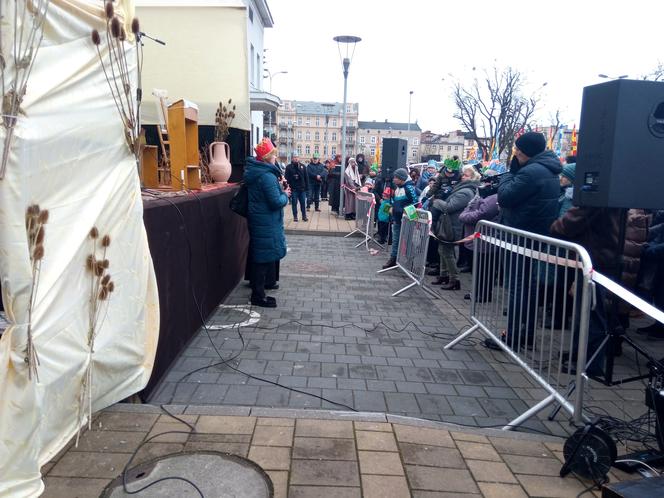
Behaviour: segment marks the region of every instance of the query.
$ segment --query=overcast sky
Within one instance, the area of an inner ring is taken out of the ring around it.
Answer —
[[[578,125],[583,87],[602,82],[598,74],[639,76],[654,69],[659,61],[664,62],[663,28],[664,0],[632,0],[625,2],[594,0],[535,1],[531,0],[476,0],[472,1],[426,0],[267,0],[276,24],[265,32],[266,66],[273,72],[285,70],[289,73],[274,77],[272,91],[283,99],[343,102],[343,75],[337,45],[331,38],[339,34],[360,36],[363,40],[357,44],[348,79],[348,101],[360,103],[360,120],[408,121],[409,91],[413,91],[411,121],[417,120],[422,128],[442,132],[459,128],[450,94],[454,77],[468,82],[485,68],[510,65],[526,74],[530,92],[541,92],[542,104],[537,120],[545,125],[558,108],[565,122]]]

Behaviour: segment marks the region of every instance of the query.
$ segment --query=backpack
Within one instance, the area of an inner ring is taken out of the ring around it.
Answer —
[[[248,189],[245,183],[242,182],[239,188],[233,197],[230,202],[230,209],[235,213],[241,216],[246,218],[248,215]]]

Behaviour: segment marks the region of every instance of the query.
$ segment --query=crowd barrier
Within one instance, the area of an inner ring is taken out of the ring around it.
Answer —
[[[364,236],[364,240],[355,245],[356,248],[363,244],[365,244],[367,250],[369,250],[369,242],[372,242],[381,248],[384,246],[377,242],[371,234],[374,220],[374,212],[376,204],[374,195],[368,192],[356,191],[355,194],[355,227],[353,231],[344,236],[349,237],[358,232]]]
[[[480,221],[475,235],[473,254],[473,276],[470,319],[473,325],[444,347],[449,349],[476,332],[482,333],[503,351],[549,394],[545,398],[503,427],[504,430],[515,428],[548,406],[557,403],[572,416],[575,423],[582,423],[588,333],[592,296],[591,289],[592,271],[591,260],[586,250],[579,245],[507,227],[492,222]],[[575,390],[571,386],[584,386]]]
[[[418,209],[416,218],[412,221],[404,214],[402,221],[396,263],[395,267],[379,270],[378,273],[383,273],[396,269],[400,269],[412,280],[410,284],[392,294],[393,297],[398,295],[415,286],[419,286],[434,298],[440,298],[438,294],[423,283],[424,281],[430,232],[432,221],[430,211]]]

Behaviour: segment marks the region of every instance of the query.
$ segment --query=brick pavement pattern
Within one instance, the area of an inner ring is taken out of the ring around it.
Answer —
[[[344,413],[344,421],[334,414],[316,411],[275,411],[255,409],[232,407],[170,407],[195,430],[165,414],[156,406],[117,405],[97,415],[92,430],[83,434],[78,448],[72,444],[42,468],[46,485],[45,498],[96,498],[108,483],[121,474],[132,453],[137,450],[136,464],[164,455],[186,451],[204,450],[231,453],[254,461],[266,471],[273,483],[276,498],[354,497],[375,498],[442,497],[574,497],[591,484],[572,477],[562,479],[556,475],[562,463],[562,444],[551,437],[472,430],[468,432],[451,430],[439,423],[425,423],[404,419],[392,423],[383,415]],[[141,446],[145,438],[175,430],[185,434],[167,434]],[[618,470],[610,474],[611,481],[630,478]],[[213,414],[225,411],[234,415]]]
[[[201,329],[173,366],[150,401],[156,404],[236,405],[281,408],[336,409],[380,412],[478,426],[502,426],[548,394],[504,355],[482,347],[479,335],[447,352],[442,349],[449,339],[468,326],[468,303],[462,296],[471,286],[466,274],[461,291],[441,291],[442,299],[433,300],[419,289],[412,289],[394,299],[390,294],[403,286],[406,278],[395,272],[376,275],[386,258],[384,253],[371,257],[363,247],[354,248],[357,239],[306,235],[288,235],[289,254],[281,263],[280,289],[271,293],[280,305],[275,309],[253,308],[260,316],[258,323],[237,329],[231,325],[247,320],[249,288],[243,283],[233,292],[225,306],[244,306],[244,310],[221,306],[208,320],[208,330]],[[607,389],[594,383],[591,395],[593,405],[629,420],[645,412],[642,387],[637,383]],[[524,425],[533,429],[563,436],[573,431],[564,413],[549,422],[547,410]],[[220,362],[219,354],[226,359],[243,374]],[[208,366],[206,370],[186,376],[192,370]],[[279,386],[291,387],[303,392],[292,391]],[[629,371],[619,363],[618,371]],[[331,403],[305,393],[326,398]],[[265,383],[262,378],[280,385]],[[625,364],[632,358],[620,359]]]

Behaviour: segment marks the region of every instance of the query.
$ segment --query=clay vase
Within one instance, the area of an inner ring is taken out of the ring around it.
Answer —
[[[227,182],[231,175],[232,167],[230,160],[230,148],[228,144],[224,142],[214,142],[210,144],[209,153],[209,168],[210,174],[215,183],[223,183]]]

